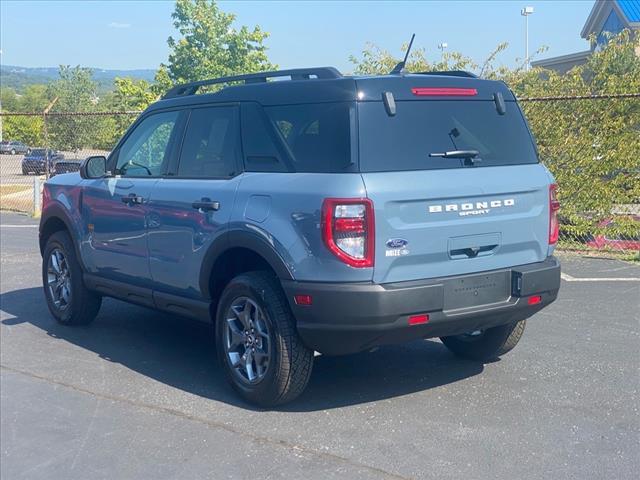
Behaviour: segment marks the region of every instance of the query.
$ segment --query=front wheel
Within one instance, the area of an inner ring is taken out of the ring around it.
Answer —
[[[10,152],[11,155],[15,155],[16,154],[16,150],[14,149],[13,148]]]
[[[43,255],[42,270],[43,286],[48,308],[53,316],[59,323],[67,325],[83,325],[92,322],[95,318],[101,306],[101,296],[87,289],[84,284],[82,277],[82,271],[71,238],[67,232],[60,231],[53,234],[47,241]]]
[[[456,355],[467,359],[483,361],[489,361],[497,358],[511,351],[518,343],[524,332],[526,324],[526,320],[517,322],[459,335],[441,337],[441,340],[446,347]]]
[[[293,316],[277,278],[267,272],[257,271],[242,274],[232,279],[223,292],[219,302],[216,324],[216,340],[219,359],[228,380],[236,391],[247,401],[263,407],[269,407],[286,403],[300,395],[306,387],[312,370],[313,352],[303,344],[297,333]]]

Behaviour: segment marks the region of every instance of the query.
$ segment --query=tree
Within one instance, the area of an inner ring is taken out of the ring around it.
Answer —
[[[170,52],[167,64],[161,64],[156,79],[156,89],[163,91],[172,85],[211,78],[276,69],[267,59],[266,48],[262,43],[269,35],[256,26],[251,29],[245,26],[234,28],[235,15],[221,11],[214,0],[177,0],[175,9],[172,15],[174,27],[178,30],[180,38],[168,37]]]
[[[42,112],[49,102],[47,95],[47,87],[44,85],[28,85],[22,95],[17,95],[13,89],[9,88],[3,88],[1,92],[1,103],[3,112],[7,113],[24,112]],[[1,119],[2,135],[4,139],[21,141],[31,146],[35,146],[42,145],[43,139],[42,132],[43,120],[41,116],[6,116]]]
[[[151,84],[144,80],[137,80],[129,78],[116,78],[114,81],[114,91],[109,101],[110,108],[117,111],[137,111],[145,109],[151,103],[158,98],[151,90]]]
[[[97,95],[97,84],[93,79],[93,74],[91,69],[79,67],[73,67],[61,65],[59,69],[59,79],[49,86],[48,90],[50,98],[58,98],[51,113],[64,112],[73,115],[48,115],[47,120],[48,138],[46,139],[53,148],[76,151],[82,148],[91,147],[96,134],[103,135],[100,130],[103,119],[92,118],[76,114],[95,112],[99,99]]]
[[[508,47],[508,43],[501,43],[487,57],[485,61],[480,65],[470,58],[459,52],[444,52],[439,60],[428,61],[426,49],[420,48],[413,49],[407,61],[406,70],[412,72],[420,72],[454,70],[477,71],[483,76],[494,76],[500,70],[493,65],[498,54]],[[385,74],[390,72],[400,60],[388,51],[368,42],[360,59],[353,55],[348,58],[354,66],[354,73],[360,75],[366,75]],[[401,51],[406,51],[408,44],[401,46]],[[518,70],[523,68],[519,65]]]
[[[130,78],[116,78],[114,81],[114,91],[109,93],[105,98],[103,102],[107,110],[118,112],[134,112],[130,114],[120,113],[104,119],[106,132],[101,137],[96,145],[100,148],[111,149],[135,119],[139,111],[143,110],[151,103],[157,99],[156,95],[152,90],[152,85],[148,82],[144,80],[137,80]]]
[[[3,139],[20,141],[30,146],[39,146],[43,144],[42,132],[43,120],[41,116],[10,116],[2,118],[2,129]]]
[[[601,232],[601,221],[629,209],[628,205],[640,203],[640,159],[637,154],[640,150],[640,98],[606,98],[521,102],[537,141],[541,159],[553,173],[560,186],[564,234],[574,238]],[[639,43],[624,31],[592,54],[586,64],[576,67],[563,75],[550,71],[535,70],[518,76],[512,75],[504,78],[520,97],[574,96],[605,95],[640,92],[640,60],[634,52]],[[613,227],[606,232],[610,235],[619,234],[632,237],[640,235],[637,223],[622,215]]]

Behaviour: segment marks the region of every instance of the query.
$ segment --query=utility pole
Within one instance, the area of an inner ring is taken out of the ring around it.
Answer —
[[[531,6],[527,6],[521,10],[521,15],[525,17],[525,70],[528,71],[530,67],[529,62],[529,45],[528,22],[528,16],[534,13],[534,8]]]
[[[55,97],[45,109],[43,112],[43,131],[45,154],[45,176],[47,179],[50,177],[49,160],[49,144],[48,137],[47,116],[50,111],[56,103],[60,97]]]

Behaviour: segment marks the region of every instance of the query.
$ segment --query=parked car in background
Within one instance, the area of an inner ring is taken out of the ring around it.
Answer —
[[[78,172],[80,169],[81,164],[83,160],[77,159],[66,159],[62,158],[55,161],[52,171],[52,175],[55,175],[67,173]]]
[[[31,150],[31,152],[25,155],[22,161],[22,171],[23,175],[27,175],[31,173],[42,174],[46,172],[46,162],[48,161],[50,172],[54,172],[54,163],[64,159],[64,155],[59,153],[53,149],[36,148]]]
[[[20,154],[27,154],[31,152],[31,148],[21,142],[17,141],[2,141],[0,144],[0,154],[9,154],[13,155]]]
[[[605,233],[596,235],[592,237],[587,241],[587,245],[592,248],[601,249],[626,250],[636,250],[640,251],[640,233],[638,232],[634,235],[622,235],[617,233],[613,233],[613,227],[615,226],[616,222],[614,218],[604,219],[598,226],[605,229]],[[629,217],[634,221],[637,222],[640,230],[640,215],[633,215]],[[612,230],[612,234],[607,232],[607,229]]]

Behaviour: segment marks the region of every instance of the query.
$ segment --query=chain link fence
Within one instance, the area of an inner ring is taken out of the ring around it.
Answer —
[[[536,140],[541,161],[552,171],[559,185],[558,195],[561,203],[560,220],[560,246],[569,249],[621,252],[633,259],[640,259],[640,93],[629,94],[574,96],[555,96],[519,99]]]
[[[537,142],[541,160],[554,174],[560,186],[559,195],[562,204],[560,246],[567,249],[619,252],[636,259],[640,253],[640,93],[634,94],[521,98],[520,102]],[[78,170],[81,160],[92,155],[106,155],[140,112],[60,113],[45,114],[39,113],[1,113],[3,140],[21,142],[28,150],[28,154],[19,148],[14,151],[5,143],[0,149],[0,209],[38,214],[41,185],[49,176]]]
[[[45,180],[57,174],[78,171],[81,162],[86,158],[93,155],[108,155],[111,149],[140,112],[40,113],[0,113],[3,143],[0,147],[0,209],[28,213],[34,215],[39,215],[41,189]]]

